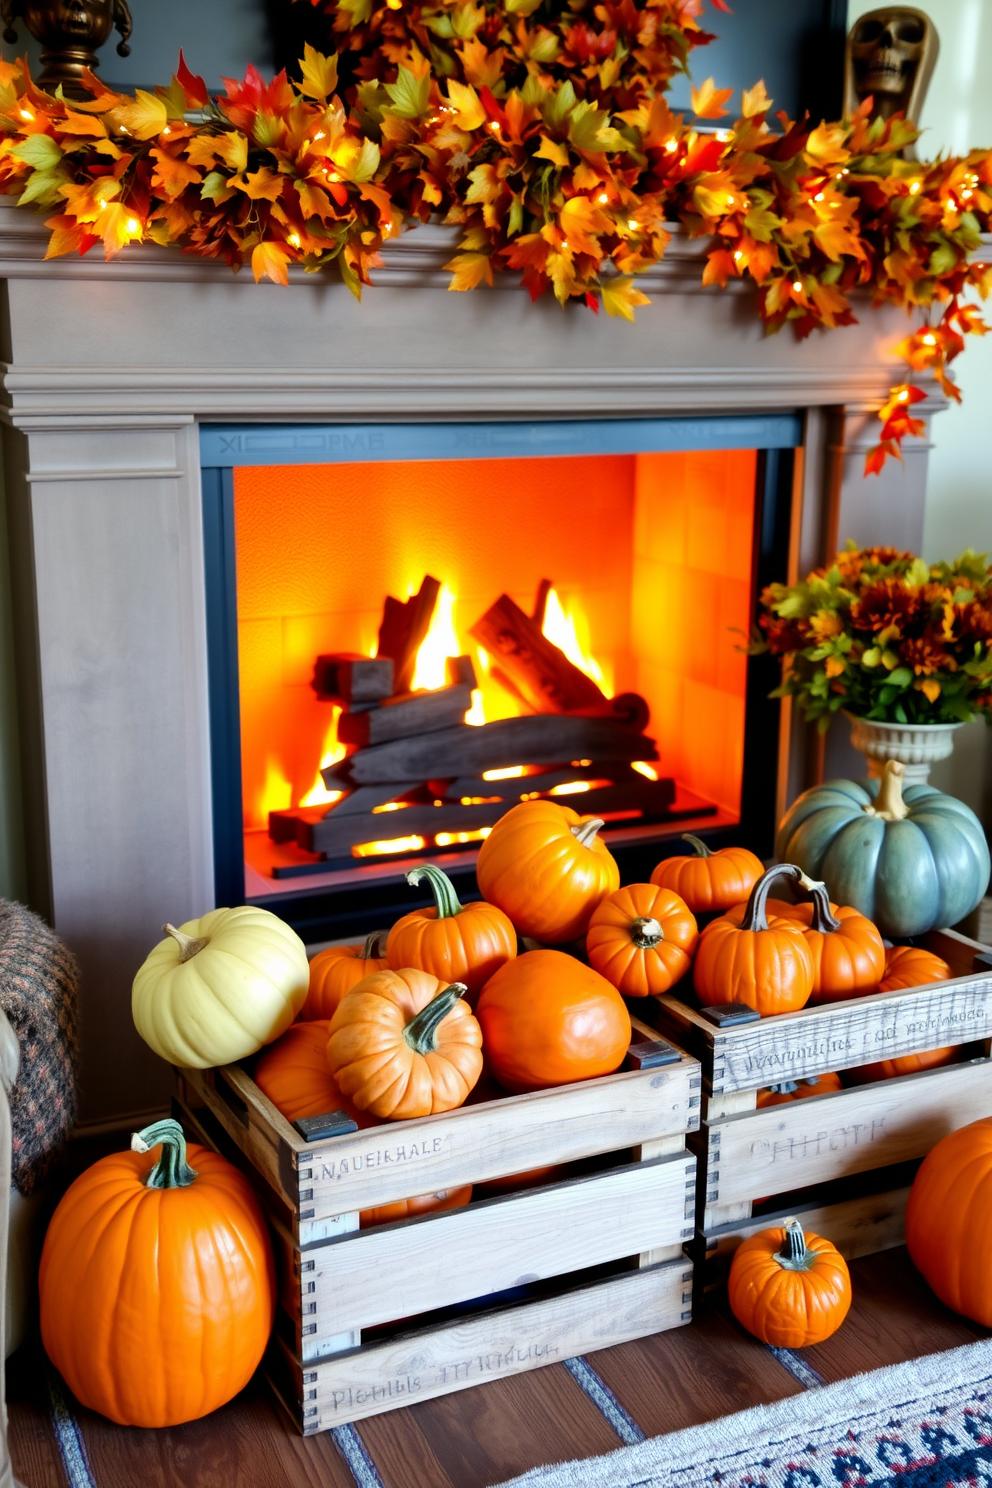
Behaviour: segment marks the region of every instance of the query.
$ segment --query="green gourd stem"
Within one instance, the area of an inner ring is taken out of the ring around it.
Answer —
[[[464,983],[454,983],[441,989],[427,1005],[404,1027],[403,1036],[407,1044],[417,1053],[424,1055],[436,1051],[438,1028],[459,1000],[468,990]]]
[[[807,877],[798,866],[791,864],[783,864],[770,868],[757,881],[753,887],[739,928],[744,931],[767,931],[769,927],[767,919],[766,904],[772,883],[779,878],[788,878],[791,882],[800,884]]]
[[[775,1259],[782,1268],[791,1271],[799,1272],[811,1270],[816,1262],[816,1253],[808,1250],[802,1226],[796,1217],[785,1221],[786,1240],[788,1245],[788,1251],[783,1250],[775,1254]]]
[[[132,1135],[131,1148],[135,1152],[146,1153],[160,1143],[162,1147],[160,1158],[145,1177],[145,1186],[154,1189],[174,1189],[189,1186],[195,1181],[198,1175],[188,1164],[186,1142],[181,1126],[176,1120],[170,1118],[161,1120]]]
[[[597,819],[593,818],[570,828],[573,835],[582,846],[592,848],[597,833],[605,824],[603,819]]]
[[[711,851],[703,841],[694,835],[689,833],[682,833],[680,839],[686,842],[692,847],[694,856],[701,858],[706,858],[713,855]]]
[[[180,964],[183,964],[200,952],[208,943],[208,937],[195,938],[187,935],[170,923],[166,923],[163,927],[163,932],[172,937],[180,947]]]
[[[886,762],[878,794],[874,803],[864,808],[865,814],[888,821],[901,821],[909,815],[909,808],[903,800],[902,791],[904,766],[901,762],[890,760]]]
[[[630,938],[634,945],[641,949],[652,949],[664,940],[664,933],[661,924],[652,917],[641,917],[632,921],[629,928]]]
[[[830,905],[830,898],[825,883],[813,880],[802,874],[801,886],[808,897],[812,899],[813,905],[811,928],[819,933],[829,933],[837,931],[841,926],[841,921],[833,915]]]
[[[355,952],[355,959],[367,960],[381,959],[381,952],[382,942],[389,932],[378,930],[368,935],[362,947]]]
[[[450,880],[443,871],[432,865],[425,865],[415,868],[406,874],[407,882],[412,886],[416,886],[426,879],[432,891],[437,911],[437,919],[452,918],[463,912],[463,907]]]

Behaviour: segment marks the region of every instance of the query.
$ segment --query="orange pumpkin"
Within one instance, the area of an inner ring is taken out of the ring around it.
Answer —
[[[473,998],[498,968],[517,955],[517,935],[512,923],[502,910],[484,901],[476,901],[463,906],[447,876],[438,868],[427,864],[406,874],[408,884],[416,885],[426,878],[434,896],[435,906],[407,914],[394,925],[388,936],[386,955],[389,967],[394,970],[413,967],[429,972],[445,982],[463,982]]]
[[[484,1181],[475,1185],[475,1189],[480,1195],[489,1194],[493,1195],[526,1190],[547,1183],[556,1182],[565,1176],[568,1170],[568,1164],[559,1164],[540,1167],[511,1175]]]
[[[763,1016],[795,1011],[806,1005],[813,988],[814,970],[812,954],[804,938],[801,922],[785,917],[766,918],[766,902],[771,884],[778,878],[789,877],[798,882],[804,875],[792,864],[769,869],[755,884],[742,916],[725,915],[711,922],[700,934],[694,965],[694,986],[703,1005],[737,1002],[754,1008]]]
[[[878,988],[879,992],[890,992],[952,979],[951,968],[942,958],[922,948],[911,946],[893,946],[886,949],[884,974]]]
[[[766,1229],[742,1242],[733,1255],[728,1286],[728,1301],[737,1320],[753,1335],[768,1345],[793,1349],[815,1345],[832,1336],[844,1320],[851,1305],[851,1281],[845,1260],[828,1240],[815,1235],[805,1235],[798,1220],[789,1219],[784,1228]]]
[[[476,1012],[482,1029],[488,1065],[497,1081],[511,1091],[521,1092],[574,1082],[614,1072],[623,1061],[630,1043],[631,1019],[617,990],[596,971],[562,952],[542,949],[526,953],[504,966],[484,987]]]
[[[764,871],[761,861],[747,849],[733,846],[712,851],[696,836],[686,833],[681,838],[692,847],[692,854],[675,856],[662,860],[651,874],[651,883],[670,889],[680,896],[693,914],[722,913],[745,900]]]
[[[478,1080],[482,1067],[482,1031],[467,1005],[461,1000],[466,990],[464,984],[445,985],[438,978],[415,968],[374,973],[345,995],[331,1021],[327,1049],[328,1065],[340,1089],[359,1109],[391,1121],[428,1115],[460,1107]]]
[[[818,1076],[806,1078],[798,1081],[788,1081],[760,1089],[757,1093],[757,1108],[760,1109],[838,1091],[843,1088],[840,1075],[833,1072],[826,1072]]]
[[[673,891],[650,884],[635,884],[617,890],[605,898],[593,913],[586,938],[586,949],[590,964],[626,996],[661,995],[669,990],[688,970],[698,936],[696,921],[682,899]]]
[[[40,1268],[41,1333],[47,1353],[80,1402],[121,1425],[169,1427],[197,1419],[224,1405],[248,1383],[266,1348],[273,1320],[275,1279],[266,1220],[249,1182],[227,1160],[204,1148],[186,1144],[179,1123],[165,1119],[133,1137],[131,1151],[106,1156],[77,1178],[61,1201],[48,1228]]]
[[[985,1118],[955,1130],[938,1142],[921,1164],[912,1185],[906,1212],[906,1240],[911,1260],[943,1303],[985,1327],[992,1327],[992,1270],[989,1266],[989,1255],[992,1250],[992,1118]]]
[[[332,946],[318,953],[310,962],[310,980],[306,999],[299,1015],[300,1020],[329,1020],[347,991],[373,972],[387,968],[388,961],[379,954],[385,931],[376,931],[369,935],[363,945]]]
[[[852,907],[833,905],[823,884],[808,879],[801,887],[812,896],[812,903],[788,904],[777,900],[769,901],[768,910],[782,918],[794,919],[804,927],[804,937],[812,955],[814,967],[814,986],[810,1001],[816,1005],[856,998],[876,991],[885,969],[885,946],[875,925]]]
[[[378,1124],[374,1117],[355,1108],[339,1090],[327,1064],[326,1050],[330,1019],[291,1025],[281,1038],[267,1048],[257,1061],[253,1074],[254,1082],[290,1122],[304,1117],[328,1114],[342,1109],[362,1128]]]
[[[850,1070],[848,1075],[854,1084],[864,1084],[945,1066],[955,1061],[960,1051],[958,1047],[950,1046],[895,1057]]]
[[[381,1205],[376,1208],[360,1211],[360,1228],[365,1229],[429,1213],[437,1213],[465,1206],[471,1201],[474,1185],[468,1184],[453,1189]]]
[[[621,886],[618,865],[597,835],[604,822],[598,819],[584,820],[574,811],[548,800],[533,800],[516,805],[497,822],[481,848],[475,872],[484,899],[504,911],[521,934],[547,944],[561,944],[576,940],[586,932],[592,913],[605,897]]]

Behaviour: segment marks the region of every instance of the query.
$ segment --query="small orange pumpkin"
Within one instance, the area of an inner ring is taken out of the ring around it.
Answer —
[[[463,982],[473,998],[498,968],[517,955],[517,934],[511,921],[501,909],[482,900],[461,905],[450,879],[432,864],[412,869],[406,876],[408,884],[416,885],[426,878],[436,902],[433,907],[413,911],[399,920],[389,933],[386,949],[387,963],[392,970],[415,967],[428,972],[445,982]]]
[[[826,1072],[821,1075],[802,1079],[798,1081],[788,1081],[760,1089],[757,1093],[757,1108],[760,1109],[842,1090],[842,1082],[839,1074],[832,1072]]]
[[[988,1264],[992,1209],[992,1117],[973,1122],[945,1136],[925,1158],[912,1184],[906,1211],[906,1241],[911,1259],[942,1303],[987,1328],[992,1326],[992,1272]]]
[[[850,1277],[845,1260],[829,1241],[813,1234],[805,1235],[798,1219],[788,1219],[784,1227],[764,1230],[742,1242],[733,1255],[728,1286],[728,1300],[735,1317],[750,1333],[768,1345],[792,1349],[808,1347],[824,1341],[840,1327],[850,1308],[852,1295]]]
[[[560,1164],[541,1167],[477,1183],[474,1187],[479,1194],[495,1195],[510,1192],[522,1191],[548,1183],[558,1181],[565,1176],[568,1170],[568,1164]]]
[[[783,918],[794,919],[804,927],[804,937],[812,955],[814,967],[814,986],[810,1002],[816,1005],[857,998],[876,991],[885,970],[885,948],[881,935],[874,924],[852,907],[832,905],[824,884],[807,879],[800,885],[813,901],[790,905],[777,900],[768,903],[769,911]]]
[[[617,990],[594,969],[559,951],[541,949],[526,953],[504,966],[484,987],[476,1012],[482,1027],[487,1061],[492,1074],[507,1090],[522,1092],[574,1082],[614,1072],[623,1061],[630,1043],[631,1019]]]
[[[377,931],[370,934],[362,945],[355,944],[329,947],[317,954],[310,962],[310,978],[307,996],[299,1016],[300,1020],[327,1020],[331,1018],[345,993],[374,971],[387,969],[388,962],[380,953],[385,932]]]
[[[688,971],[698,936],[696,921],[682,899],[671,890],[652,884],[634,884],[617,890],[605,898],[593,913],[586,938],[586,949],[590,964],[625,996],[642,997],[666,993]]]
[[[123,1426],[164,1427],[196,1420],[224,1405],[249,1382],[267,1346],[274,1315],[275,1277],[267,1223],[250,1183],[224,1158],[195,1144],[187,1147],[180,1125],[172,1119],[157,1122],[132,1137],[132,1150],[103,1157],[76,1179],[57,1207],[46,1234],[40,1268],[41,1335],[46,1352],[80,1402]]]
[[[746,848],[730,846],[713,852],[696,836],[684,832],[682,839],[692,847],[692,854],[675,856],[662,860],[651,874],[651,883],[670,889],[681,897],[694,915],[725,912],[746,899],[764,870],[761,861]]]
[[[952,979],[952,972],[948,963],[938,956],[920,947],[899,945],[886,948],[884,973],[878,988],[879,992],[890,992]]]
[[[854,1084],[864,1084],[941,1067],[954,1062],[961,1050],[956,1046],[949,1046],[895,1057],[853,1069],[847,1073]]]
[[[360,1229],[366,1229],[429,1213],[438,1213],[465,1206],[471,1201],[474,1185],[468,1184],[453,1189],[393,1202],[360,1212]]]
[[[695,990],[702,1004],[744,1003],[765,1016],[799,1010],[808,1002],[814,983],[813,956],[804,938],[801,922],[785,917],[766,918],[766,902],[772,882],[784,876],[798,882],[804,875],[794,864],[771,868],[757,880],[740,919],[729,913],[713,921],[700,933],[694,965]]]
[[[576,940],[586,932],[592,913],[602,900],[621,885],[618,865],[597,835],[604,822],[599,819],[584,820],[574,811],[547,799],[519,803],[498,820],[481,848],[475,873],[484,899],[504,911],[521,934],[545,944],[561,944]]]
[[[254,1081],[266,1096],[289,1121],[343,1110],[362,1128],[378,1124],[374,1117],[357,1109],[339,1090],[327,1064],[326,1052],[330,1020],[294,1023],[274,1044],[268,1046],[257,1062],[253,1074]]]
[[[360,1109],[390,1120],[424,1116],[461,1107],[482,1071],[482,1029],[462,999],[466,989],[464,984],[447,985],[428,973],[412,968],[373,973],[344,996],[330,1024],[326,1055],[330,1069],[341,1091]]]

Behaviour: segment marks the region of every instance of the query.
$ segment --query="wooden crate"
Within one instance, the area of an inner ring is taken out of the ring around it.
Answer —
[[[992,1112],[992,974],[984,947],[950,930],[930,933],[921,942],[948,962],[956,976],[951,981],[833,1004],[720,1028],[698,1010],[671,995],[654,1000],[651,1022],[700,1058],[703,1068],[703,1123],[692,1144],[701,1158],[695,1257],[707,1260],[707,1279],[720,1274],[740,1240],[790,1213],[798,1212],[815,1232],[819,1225],[849,1259],[903,1243],[907,1179],[892,1187],[892,1168],[922,1158],[948,1132]],[[942,1046],[975,1045],[976,1058],[954,1065],[756,1110],[757,1090],[767,1085],[819,1075]],[[853,1181],[854,1176],[877,1173],[877,1187]],[[830,1183],[829,1203],[817,1192]],[[766,1202],[785,1195],[781,1205]],[[752,1216],[759,1201],[764,1213]]]
[[[488,1100],[433,1117],[384,1125],[307,1143],[239,1067],[179,1072],[178,1112],[192,1135],[232,1157],[252,1178],[272,1218],[280,1269],[280,1314],[269,1369],[298,1426],[307,1434],[405,1404],[685,1323],[690,1317],[691,1268],[682,1245],[693,1236],[696,1158],[685,1150],[686,1135],[700,1125],[700,1072],[698,1062],[680,1052],[677,1062],[535,1093]],[[543,1186],[474,1201],[470,1206],[360,1231],[359,1211],[419,1194],[508,1176],[540,1166],[577,1163],[582,1170]],[[656,1034],[639,1026],[632,1062]]]

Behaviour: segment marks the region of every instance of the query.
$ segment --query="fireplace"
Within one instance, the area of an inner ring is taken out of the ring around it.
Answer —
[[[741,286],[725,293],[699,288],[703,245],[677,231],[661,265],[641,278],[652,303],[639,311],[636,325],[531,301],[510,282],[491,292],[448,294],[452,231],[429,226],[393,244],[362,303],[322,275],[291,275],[289,289],[237,280],[223,267],[145,245],[106,263],[90,256],[43,260],[49,233],[40,217],[0,201],[0,356],[29,897],[78,955],[83,974],[82,1116],[85,1123],[135,1121],[169,1101],[170,1074],[130,1030],[131,979],[166,920],[181,922],[248,893],[298,924],[310,945],[375,927],[416,900],[402,880],[403,861],[364,861],[331,871],[362,874],[322,886],[319,872],[295,881],[245,875],[236,495],[257,479],[262,507],[302,491],[306,471],[313,501],[350,467],[358,480],[399,481],[401,469],[507,471],[496,493],[510,504],[519,497],[512,472],[587,462],[615,469],[610,510],[622,513],[634,543],[617,547],[615,518],[606,551],[634,570],[637,464],[737,461],[750,594],[769,578],[814,567],[840,540],[920,544],[927,442],[908,441],[905,462],[866,482],[861,475],[906,319],[892,308],[857,306],[861,324],[798,344],[787,332],[766,338]],[[564,609],[581,610],[609,688],[644,693],[661,770],[717,808],[700,828],[715,839],[722,832],[764,847],[783,804],[824,770],[845,769],[831,737],[826,764],[818,743],[769,700],[775,669],[744,663],[727,629],[738,613],[694,605],[689,641],[711,649],[719,643],[728,674],[714,683],[684,654],[683,688],[720,692],[747,720],[735,735],[721,723],[704,742],[673,739],[676,711],[639,650],[637,617],[600,598],[588,573],[574,567],[573,507],[563,536],[531,545],[527,568],[519,514],[502,524],[497,500],[474,529],[486,547],[474,590],[450,543],[398,556],[396,570],[373,572],[367,543],[352,619],[368,600],[363,627],[299,634],[285,686],[307,699],[300,764],[282,764],[292,792],[307,793],[323,746],[321,709],[309,687],[316,655],[341,649],[368,651],[386,594],[404,600],[426,573],[457,595],[456,624],[461,634],[505,591],[526,610],[546,577],[558,585]],[[640,875],[667,850],[653,823],[607,828],[627,873]],[[446,855],[461,887],[471,888],[472,843]],[[737,769],[719,779],[707,749],[737,750]],[[720,574],[703,573],[706,596],[742,593]],[[728,533],[708,520],[703,546],[725,549]],[[689,616],[693,601],[661,614],[666,627]],[[309,598],[296,618],[332,613]],[[659,531],[663,566],[678,545]]]
[[[628,876],[644,876],[688,829],[770,853],[778,782],[778,705],[766,697],[774,681],[765,662],[745,656],[759,586],[788,572],[798,416],[785,414],[746,417],[259,428],[206,427],[201,431],[208,592],[214,595],[210,641],[214,728],[214,831],[218,902],[260,902],[294,923],[311,943],[376,927],[413,902],[402,874],[427,859],[466,881],[492,823],[519,800],[546,796],[604,823],[603,835]]]

